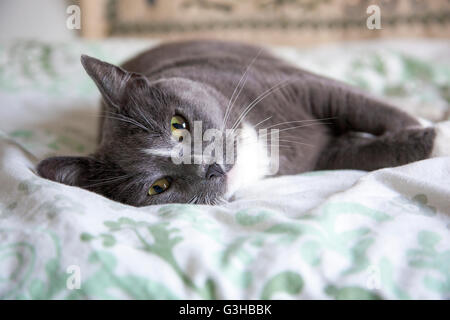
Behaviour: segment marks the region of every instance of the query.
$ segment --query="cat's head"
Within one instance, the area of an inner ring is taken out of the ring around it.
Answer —
[[[117,201],[137,206],[166,203],[197,203],[216,204],[233,193],[239,186],[239,180],[254,167],[250,160],[240,157],[234,139],[229,149],[225,146],[227,139],[223,129],[224,105],[229,101],[207,86],[187,79],[179,78],[171,78],[150,82],[148,78],[84,55],[81,60],[86,71],[94,81],[101,93],[103,106],[100,137],[100,143],[96,151],[90,157],[53,157],[43,160],[38,166],[38,172],[42,177],[69,185],[81,187],[100,194]],[[211,142],[222,140],[222,161],[218,162],[207,158],[196,159]],[[204,134],[209,129],[214,129],[217,135],[210,142],[204,141]],[[200,147],[195,146],[200,137]],[[187,156],[187,147],[191,152]],[[189,157],[192,163],[186,163]],[[196,123],[201,120],[201,127]]]

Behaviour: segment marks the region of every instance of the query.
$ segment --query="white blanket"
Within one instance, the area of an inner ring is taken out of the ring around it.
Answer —
[[[94,149],[97,93],[88,78],[83,75],[76,57],[81,51],[102,57],[114,52],[115,62],[148,44],[132,41],[124,52],[118,43],[51,44],[28,42],[17,42],[0,46],[0,295],[4,299],[84,299],[109,298],[160,299],[192,298],[249,299],[349,299],[450,299],[450,158],[437,158],[369,173],[358,171],[321,171],[266,180],[240,193],[236,200],[224,206],[213,206],[175,204],[135,208],[117,203],[90,192],[45,180],[35,175],[34,166],[39,159],[52,154],[85,154]],[[440,85],[449,83],[448,64],[416,58],[430,78],[426,87],[438,107],[430,119],[446,106]],[[391,61],[401,54],[396,51],[372,51],[368,48],[364,57],[378,56],[383,61]],[[384,66],[387,85],[391,79],[389,66]],[[438,44],[436,52],[449,49]],[[308,65],[320,65],[311,57]],[[308,50],[297,54],[302,57],[308,56]],[[342,63],[351,70],[352,61]]]

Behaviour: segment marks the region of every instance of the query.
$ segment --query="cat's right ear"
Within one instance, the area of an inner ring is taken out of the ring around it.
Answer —
[[[61,156],[57,157],[50,157],[40,162],[37,167],[37,171],[40,176],[47,179],[68,185],[81,187],[86,186],[96,161],[92,158],[86,157],[74,157]]]
[[[86,55],[81,55],[81,62],[85,70],[95,83],[103,96],[112,106],[119,108],[124,97],[127,82],[136,74],[127,71],[121,68]]]

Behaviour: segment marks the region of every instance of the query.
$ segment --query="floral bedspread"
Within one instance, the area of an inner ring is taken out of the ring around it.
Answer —
[[[87,154],[95,147],[98,93],[80,66],[79,55],[85,53],[116,63],[148,46],[146,41],[115,40],[107,42],[46,43],[31,41],[17,41],[0,44],[0,299],[300,299],[450,299],[450,158],[437,158],[369,173],[349,170],[315,172],[266,180],[241,192],[235,201],[221,206],[175,204],[135,208],[114,202],[84,190],[47,181],[35,175],[34,164],[44,157],[57,154]],[[450,70],[450,48],[446,42],[406,41],[402,43],[364,43],[304,50],[280,48],[279,52],[307,68],[360,86],[394,101],[411,113],[433,120],[442,120],[448,117]]]

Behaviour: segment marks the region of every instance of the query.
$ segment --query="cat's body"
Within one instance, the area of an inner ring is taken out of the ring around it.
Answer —
[[[265,156],[264,146],[253,139],[259,129],[279,129],[279,175],[294,174],[317,169],[350,169],[373,170],[384,167],[400,165],[427,158],[432,152],[435,135],[433,128],[422,128],[414,118],[352,87],[299,69],[259,48],[242,44],[213,41],[192,41],[166,44],[145,52],[125,63],[121,69],[88,57],[82,59],[84,67],[97,84],[103,96],[98,149],[90,158],[57,157],[45,160],[37,167],[40,176],[71,185],[80,186],[119,201],[137,206],[170,202],[216,203],[220,199],[231,196],[238,188],[262,178],[267,174],[269,164],[257,166],[255,161]],[[243,128],[249,142],[237,146],[234,163],[214,165],[198,164],[174,164],[162,150],[169,150],[178,144],[171,136],[171,121],[175,115],[181,115],[193,132],[193,121],[202,121],[203,129],[219,129],[224,132],[232,127]],[[170,177],[170,187],[158,194],[149,196],[147,191],[154,181],[164,177]]]

